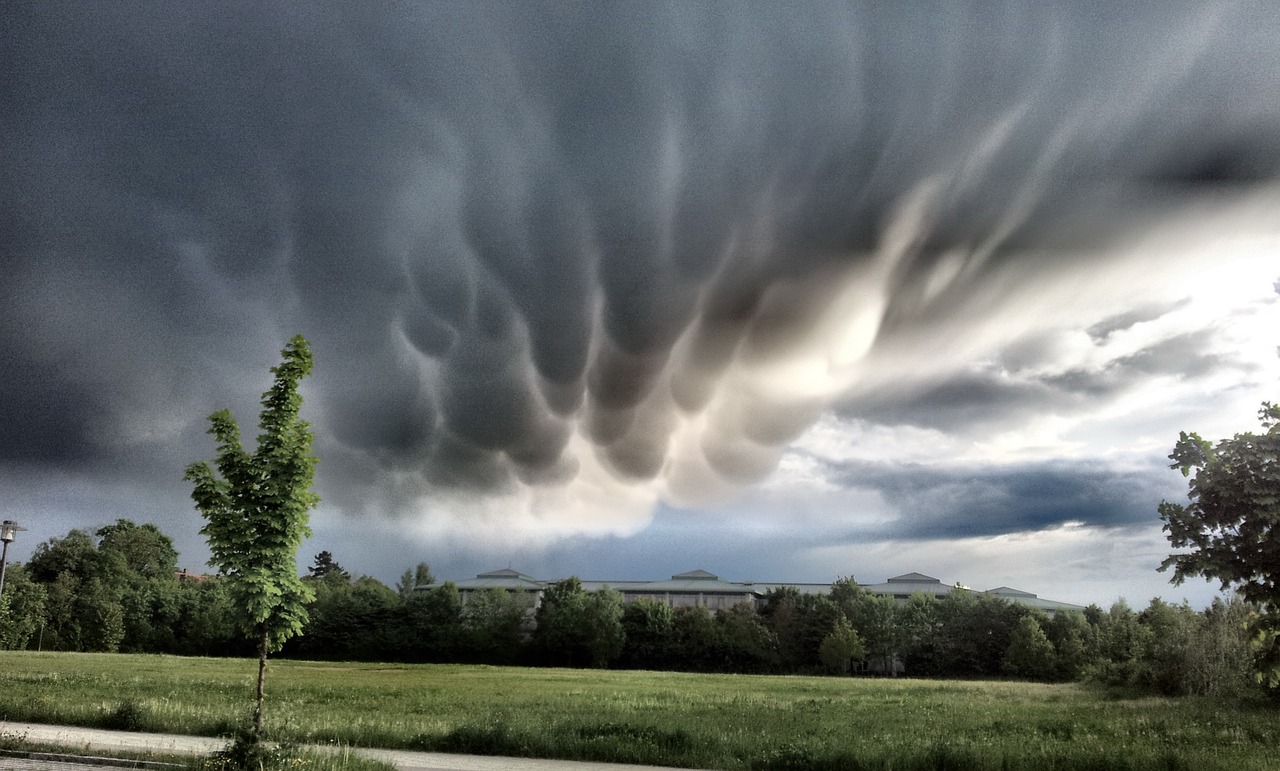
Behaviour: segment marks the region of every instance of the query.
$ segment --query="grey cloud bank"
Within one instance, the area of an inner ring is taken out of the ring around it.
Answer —
[[[263,3],[193,4],[9,2],[2,13],[0,293],[0,481],[22,507],[62,528],[128,516],[171,524],[186,554],[200,554],[180,466],[211,453],[201,417],[224,405],[248,422],[276,351],[294,331],[312,340],[319,363],[306,393],[321,457],[317,545],[351,537],[349,564],[388,579],[422,557],[471,574],[502,554],[566,554],[563,538],[602,537],[639,566],[680,535],[680,516],[696,521],[709,558],[695,564],[728,574],[773,547],[745,531],[760,516],[753,485],[770,478],[790,491],[770,516],[785,524],[816,489],[828,490],[808,531],[772,536],[800,575],[814,531],[920,541],[1042,531],[1076,521],[1098,532],[1149,525],[1167,482],[1158,460],[1179,429],[1244,425],[1277,376],[1275,337],[1258,331],[1275,320],[1280,159],[1280,13],[1270,3],[1003,4],[431,4]],[[821,422],[928,431],[935,455],[850,459],[814,443]],[[807,488],[786,459],[819,459]]]

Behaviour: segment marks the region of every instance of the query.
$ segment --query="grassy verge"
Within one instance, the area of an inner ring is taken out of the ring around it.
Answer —
[[[483,667],[346,664],[276,661],[268,677],[267,721],[273,737],[299,742],[761,771],[797,769],[1043,769],[1274,769],[1280,738],[1280,713],[1269,705],[1201,699],[1123,698],[1078,685],[831,678],[729,676]],[[249,661],[146,656],[16,653],[0,653],[0,719],[225,736],[247,719],[255,667]]]
[[[192,759],[185,766],[190,771],[302,771],[397,771],[394,765],[359,756],[348,747],[334,748],[329,752],[290,744],[260,743],[234,741],[222,750],[209,756]]]

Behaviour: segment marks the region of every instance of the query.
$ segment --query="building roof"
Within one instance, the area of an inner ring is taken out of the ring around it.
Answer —
[[[647,581],[631,580],[579,580],[584,591],[590,592],[599,591],[607,588],[622,592],[636,591],[636,587],[651,583]]]
[[[928,583],[941,584],[940,579],[929,576],[916,572],[909,573],[887,579],[887,583]]]
[[[779,583],[741,582],[741,585],[762,595],[768,592],[786,588],[794,589],[800,594],[827,594],[831,592],[832,584],[826,583]]]
[[[1009,597],[1027,597],[1034,598],[1038,596],[1032,593],[1003,586],[997,588],[988,590],[983,593],[994,595]]]
[[[879,584],[863,585],[864,589],[874,594],[900,596],[908,596],[918,592],[926,595],[941,596],[950,593],[954,587],[950,585],[942,583],[939,579],[916,572],[912,572],[890,578],[884,583]]]
[[[677,574],[672,576],[672,580],[719,580],[718,576],[702,569],[695,570]]]
[[[1003,586],[982,593],[998,597],[1052,613],[1059,611],[1081,611],[1085,610],[1084,606],[1039,598],[1036,594]]]
[[[580,580],[582,588],[590,593],[607,587],[621,592],[640,594],[712,594],[746,596],[750,595],[763,596],[767,591],[790,588],[804,594],[828,594],[833,584],[824,583],[746,582],[729,582],[706,570],[699,569],[673,575],[669,580],[653,581],[621,580]],[[941,580],[918,572],[911,572],[887,579],[884,583],[861,585],[863,589],[873,594],[901,597],[919,593],[940,597],[956,589],[959,585],[944,584]],[[555,581],[535,579],[512,569],[507,568],[480,573],[476,578],[453,582],[461,590],[481,590],[495,588],[513,591],[541,591]],[[1084,610],[1083,606],[1039,598],[1036,594],[1004,586],[980,593],[1019,603],[1051,613],[1061,610]],[[418,589],[439,587],[444,582],[438,582]]]
[[[505,569],[500,569],[478,574],[477,578],[515,578],[532,581],[536,580],[531,577],[509,568]]]
[[[747,595],[755,593],[751,587],[738,583],[730,583],[704,570],[697,570],[674,575],[669,580],[644,583],[627,587],[629,591],[641,593],[686,593]]]
[[[510,569],[500,569],[479,574],[473,579],[469,579],[453,582],[459,590],[481,590],[493,588],[511,591],[540,591],[545,588],[545,583]],[[439,587],[442,582],[438,582],[427,588]]]

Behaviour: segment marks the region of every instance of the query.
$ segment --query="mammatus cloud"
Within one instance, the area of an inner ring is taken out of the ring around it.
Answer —
[[[6,10],[3,152],[4,385],[5,462],[88,470],[208,455],[197,417],[228,403],[246,417],[276,349],[294,331],[312,339],[319,365],[309,389],[327,504],[352,515],[412,517],[434,536],[482,531],[496,544],[585,532],[630,534],[647,523],[655,501],[705,506],[772,474],[790,445],[830,412],[873,425],[935,431],[961,453],[1006,451],[1055,458],[1159,387],[1174,402],[1271,377],[1275,355],[1258,330],[1275,318],[1280,159],[1280,52],[1267,35],[1277,11],[1261,3],[1132,4],[1102,13],[1077,8],[818,3],[801,9],[754,3],[733,12],[676,2],[616,6],[268,3],[218,7],[17,3]],[[883,468],[860,468],[837,483],[926,494]],[[977,533],[1018,523],[958,509]]]

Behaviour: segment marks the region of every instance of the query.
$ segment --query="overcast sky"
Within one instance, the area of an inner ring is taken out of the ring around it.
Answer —
[[[189,570],[208,559],[182,468],[214,454],[205,417],[228,406],[251,437],[268,372],[291,334],[305,334],[316,351],[304,409],[316,432],[318,510],[301,561],[326,548],[348,569],[390,582],[420,560],[448,579],[508,565],[541,578],[644,579],[703,567],[729,580],[877,582],[912,570],[982,589],[1007,585],[1077,604],[1212,598],[1211,585],[1168,586],[1157,503],[1186,491],[1165,457],[1182,429],[1217,438],[1254,427],[1258,403],[1280,395],[1280,4],[1259,2],[834,3],[70,2],[8,0],[0,13],[0,513],[28,527],[9,554],[22,561],[40,541],[125,518],[156,524],[175,541]]]

